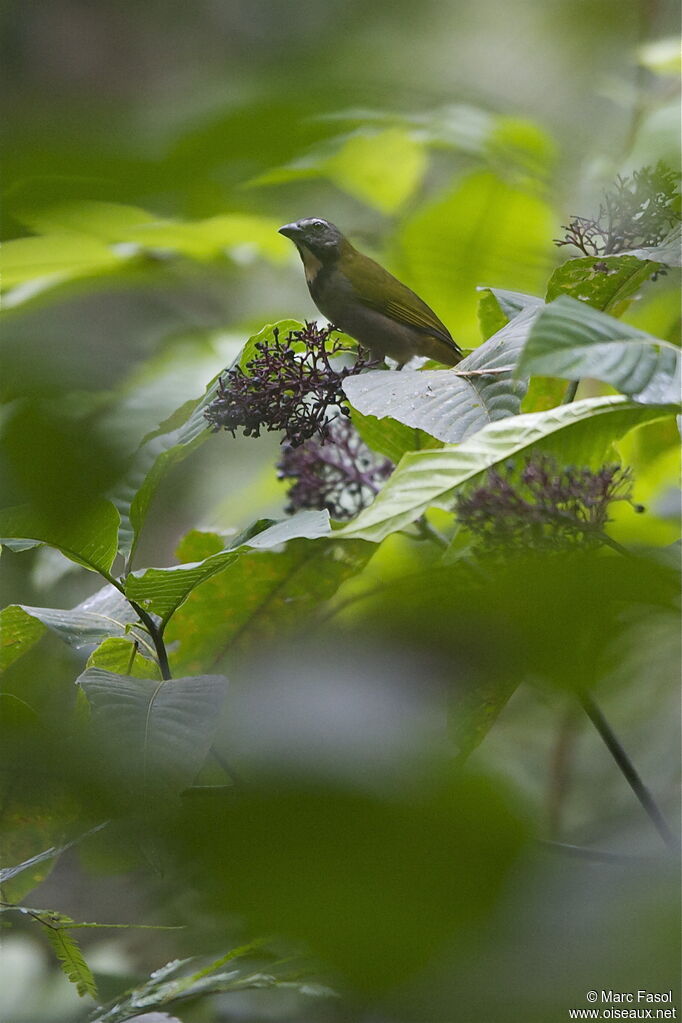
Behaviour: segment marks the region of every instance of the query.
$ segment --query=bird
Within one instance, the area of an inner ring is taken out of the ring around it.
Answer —
[[[372,259],[356,249],[334,224],[320,218],[304,218],[280,227],[279,233],[293,241],[301,257],[310,294],[317,308],[334,326],[350,336],[379,359],[389,357],[397,362],[400,370],[413,356],[424,356],[452,367],[463,358],[463,353],[446,327],[428,305],[415,293]]]

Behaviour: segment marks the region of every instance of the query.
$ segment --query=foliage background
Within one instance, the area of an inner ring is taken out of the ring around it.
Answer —
[[[36,240],[9,252],[0,354],[3,408],[0,460],[4,507],[31,500],[49,517],[79,516],[94,495],[106,492],[139,442],[235,357],[247,337],[267,322],[316,317],[295,255],[275,232],[278,225],[306,215],[325,215],[430,301],[465,348],[480,343],[477,285],[542,294],[548,275],[568,254],[551,246],[570,214],[594,211],[613,178],[660,159],[680,165],[676,71],[665,44],[678,30],[676,5],[660,0],[408,3],[205,1],[190,4],[57,1],[44,6],[7,1],[1,7],[6,142],[3,159],[3,238]],[[430,1003],[448,1020],[455,1001],[504,1018],[547,1021],[566,956],[561,1005],[581,1004],[590,957],[619,941],[643,904],[642,933],[609,965],[618,981],[637,988],[644,940],[657,933],[650,959],[672,940],[675,923],[664,915],[669,887],[653,893],[650,874],[609,873],[523,862],[527,875],[495,910],[502,937],[473,936],[468,951],[454,949],[445,969],[432,962],[404,1001],[394,989],[379,1018],[421,1017]],[[216,916],[155,873],[154,854],[146,849],[143,863],[95,836],[80,855],[71,849],[29,900],[81,919],[192,924],[190,932],[91,932],[82,942],[106,996],[177,956],[219,951],[246,937],[236,919]],[[643,855],[655,854],[622,779],[562,693],[521,689],[475,756],[477,769],[505,778],[535,827],[553,813],[547,766],[568,740],[573,744],[572,780],[561,810],[565,840],[577,840],[597,822]],[[190,529],[239,530],[263,516],[281,517],[285,496],[273,473],[278,441],[215,435],[169,473],[158,488],[135,566],[172,564],[179,541]],[[619,660],[603,695],[611,720],[669,813],[676,813],[679,701],[670,673],[677,649],[663,621],[656,662],[640,663],[635,629],[626,665]],[[646,516],[620,515],[612,533],[623,543],[667,545],[680,535],[673,510],[678,456],[668,425],[654,424],[627,435],[620,456],[633,467]],[[28,923],[3,939],[2,1012],[13,1023],[87,1018]],[[96,578],[48,549],[2,553],[0,603],[69,608],[98,589]],[[49,635],[12,668],[8,688],[44,710],[55,735],[64,734],[83,657]],[[254,1002],[239,993],[177,1011],[187,1022],[238,1018],[371,1019],[373,1010],[361,984],[349,1001],[302,1009],[292,992]],[[679,345],[678,279],[673,272],[646,287],[624,314],[625,321]],[[375,657],[377,678],[388,677],[383,649],[352,639],[362,617],[349,617],[333,651],[305,640],[332,683],[339,671],[363,674],[363,657]],[[425,556],[421,548],[392,536],[364,571],[360,586],[407,573]],[[69,820],[51,820],[48,806],[37,824],[18,827],[21,843],[2,852],[9,864],[65,839]],[[145,235],[120,206],[138,206],[168,225]],[[491,974],[510,997],[507,1005],[478,1001]],[[382,973],[381,932],[363,953]],[[571,656],[571,621],[555,655]],[[537,978],[529,993],[517,979],[530,971]],[[419,643],[410,649],[417,673],[423,672]],[[413,697],[415,714],[428,714],[430,702]],[[546,942],[559,942],[551,963],[543,958]],[[185,540],[187,560],[206,554]],[[261,681],[261,707],[272,699]],[[597,921],[583,934],[589,910]]]

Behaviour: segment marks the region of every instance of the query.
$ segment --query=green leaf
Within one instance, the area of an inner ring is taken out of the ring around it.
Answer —
[[[84,958],[78,943],[68,931],[69,918],[59,915],[59,919],[63,923],[54,925],[47,923],[44,928],[44,932],[52,945],[63,971],[69,980],[75,985],[80,996],[90,995],[95,1000],[98,996],[97,988],[93,975]]]
[[[512,417],[489,425],[462,444],[433,451],[416,452],[405,456],[371,506],[362,511],[356,519],[338,532],[339,536],[379,542],[391,533],[408,525],[433,505],[449,508],[458,487],[473,480],[491,467],[510,458],[540,450],[553,453],[564,462],[574,464],[600,464],[611,443],[634,427],[676,413],[677,406],[644,406],[621,396],[587,399],[546,411]]]
[[[270,218],[250,214],[230,213],[196,221],[172,221],[136,207],[96,201],[77,201],[64,203],[21,215],[20,219],[34,231],[78,240],[94,246],[96,238],[99,242],[150,250],[164,250],[197,259],[208,259],[221,255],[231,255],[241,262],[253,256],[259,256],[280,264],[289,257],[290,246],[277,232],[278,222]],[[121,248],[115,249],[108,245],[100,245],[114,263],[121,260]],[[40,243],[46,239],[34,239]]]
[[[92,571],[108,574],[117,552],[118,513],[111,502],[103,500],[92,501],[79,515],[75,512],[69,521],[40,513],[28,505],[0,509],[0,544],[4,542],[2,538],[37,540],[56,548],[73,561]]]
[[[192,562],[162,569],[150,568],[128,576],[125,587],[127,596],[148,611],[155,612],[165,623],[187,598],[194,588],[225,568],[239,556],[251,550],[263,550],[277,546],[295,538],[316,539],[330,534],[329,514],[325,511],[304,511],[251,537],[244,543],[235,547],[229,547],[198,562]]]
[[[107,585],[72,609],[47,608],[24,605],[11,605],[0,613],[3,625],[1,650],[12,659],[0,662],[4,668],[33,645],[48,628],[75,650],[105,640],[109,637],[123,637],[127,635],[131,625],[138,621],[137,616],[124,596],[111,585]],[[147,643],[146,635],[140,634],[140,642]],[[27,627],[27,621],[33,622],[35,626]]]
[[[409,451],[413,451],[440,447],[443,443],[421,430],[412,428],[388,416],[379,419],[375,416],[366,416],[353,407],[351,413],[352,422],[366,444],[374,451],[385,456],[397,465],[402,456]]]
[[[509,318],[502,310],[498,302],[490,289],[483,288],[481,296],[479,300],[478,311],[478,317],[482,338],[487,340],[508,323]]]
[[[263,342],[272,341],[276,330],[281,338],[285,338],[290,332],[303,329],[304,325],[300,320],[286,319],[273,323],[267,324],[259,331],[248,339],[241,352],[237,364],[246,373],[248,364],[258,353],[257,346]],[[301,344],[301,348],[306,347]]]
[[[420,429],[442,441],[450,443],[462,441],[489,423],[518,413],[526,385],[513,378],[516,361],[528,336],[536,311],[529,309],[517,316],[496,334],[458,364],[455,369],[393,372],[373,371],[347,378],[343,385],[351,404],[364,415],[389,416],[410,427]],[[488,375],[483,370],[494,371]]]
[[[494,299],[507,320],[512,319],[522,312],[528,309],[539,310],[545,303],[540,297],[522,292],[508,290],[495,287],[479,286],[476,290],[484,296],[489,295]]]
[[[624,309],[628,299],[650,278],[659,264],[642,261],[632,254],[600,257],[588,257],[569,260],[556,269],[549,280],[546,299],[549,304],[560,296],[570,296],[603,311],[612,311],[616,314]]]
[[[424,145],[411,133],[399,128],[393,127],[378,132],[368,133],[361,131],[348,137],[334,155],[321,164],[320,172],[347,193],[386,214],[394,213],[410,197],[421,182],[426,169],[427,160]]]
[[[10,605],[0,611],[0,672],[5,670],[28,650],[38,642],[45,630],[42,624],[18,605]]]
[[[77,679],[92,707],[92,725],[94,733],[108,757],[108,768],[134,791],[159,794],[178,793],[190,784],[201,767],[211,747],[225,693],[226,679],[222,676],[210,675],[176,678],[165,682],[121,676],[98,668],[88,668]]]
[[[397,237],[392,261],[395,274],[428,302],[451,330],[456,340],[465,347],[475,345],[479,339],[476,285],[506,281],[513,288],[532,292],[544,286],[550,259],[546,241],[552,234],[553,214],[548,205],[537,196],[511,186],[491,173],[479,172],[467,177],[445,196],[422,208],[407,221]]]
[[[196,588],[172,619],[166,632],[166,638],[171,648],[171,662],[175,670],[188,671],[201,670],[219,663],[227,653],[241,653],[278,638],[305,621],[306,617],[324,601],[332,596],[344,580],[360,570],[374,551],[369,545],[341,543],[331,540],[299,540],[290,541],[281,552],[255,550],[238,558],[225,569]],[[222,540],[214,534],[191,533],[182,541],[178,556],[193,558],[210,555]]]
[[[325,141],[290,163],[266,172],[249,183],[256,186],[273,185],[314,178],[325,178],[350,195],[386,214],[394,213],[412,195],[424,176],[427,160],[424,143],[413,131],[394,125],[382,129],[362,128],[351,134]]]
[[[545,308],[532,329],[518,366],[518,372],[560,376],[573,381],[587,376],[602,380],[638,401],[653,404],[662,404],[676,401],[680,393],[681,352],[679,348],[613,318],[571,298],[562,297]]]
[[[142,655],[139,650],[139,645],[128,639],[121,637],[113,637],[105,640],[92,653],[87,660],[86,668],[96,667],[118,675],[126,675],[136,678],[146,678],[161,679],[161,674],[157,662]]]
[[[3,289],[25,282],[46,279],[53,284],[69,279],[111,271],[120,266],[129,255],[115,252],[112,247],[95,238],[66,232],[38,237],[28,237],[8,241],[3,244],[0,262]]]

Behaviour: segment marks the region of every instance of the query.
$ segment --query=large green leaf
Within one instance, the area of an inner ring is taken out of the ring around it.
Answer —
[[[307,616],[323,601],[330,598],[346,578],[360,570],[373,552],[373,548],[361,542],[351,544],[321,539],[316,540],[294,539],[280,552],[254,550],[241,556],[220,572],[197,587],[173,617],[166,632],[172,667],[181,671],[203,670],[218,663],[229,652],[242,652],[281,636],[288,630],[303,625]],[[194,559],[209,557],[223,548],[224,540],[217,534],[195,532],[188,535],[179,546],[178,557]]]
[[[149,568],[128,576],[125,587],[127,596],[148,611],[155,612],[165,623],[186,599],[194,588],[225,568],[239,556],[252,550],[266,550],[296,538],[314,539],[329,535],[330,531],[329,514],[325,511],[304,511],[251,537],[245,543],[229,547],[200,561],[182,564],[168,568]]]
[[[680,377],[681,355],[679,348],[619,321],[572,298],[562,297],[553,302],[543,310],[532,329],[518,365],[518,372],[558,376],[576,380],[586,376],[603,380],[638,401],[656,404],[676,401],[680,394]]]
[[[450,443],[462,441],[489,423],[518,413],[526,385],[512,376],[516,362],[528,335],[537,310],[529,309],[516,317],[470,355],[463,359],[455,369],[393,372],[374,371],[347,378],[343,385],[352,405],[364,415],[372,415],[381,418],[388,416],[408,426],[422,430],[440,440]],[[483,370],[494,371],[488,376]]]
[[[386,214],[394,213],[410,196],[419,185],[426,169],[425,143],[412,132],[398,126],[377,129],[361,129],[317,146],[289,164],[266,172],[253,181],[252,185],[273,185],[314,178],[325,178],[349,194]]]
[[[563,462],[574,464],[593,464],[602,461],[611,443],[634,427],[677,412],[677,405],[646,406],[620,396],[588,399],[546,411],[518,416],[492,423],[460,445],[406,455],[373,503],[352,522],[339,531],[338,536],[364,539],[376,542],[417,519],[431,505],[450,508],[456,489],[502,461],[537,450],[553,452]]]
[[[88,668],[77,679],[92,707],[92,724],[95,736],[108,756],[108,771],[135,790],[177,793],[190,784],[204,762],[212,743],[225,693],[226,679],[222,676],[210,675],[176,678],[165,682],[121,676],[98,668]]]
[[[506,282],[512,288],[532,292],[543,288],[549,266],[548,238],[552,235],[553,214],[548,205],[535,195],[511,186],[493,174],[481,172],[467,177],[445,196],[422,208],[407,221],[397,237],[393,251],[392,270],[427,301],[450,328],[456,340],[465,347],[475,345],[479,339],[476,286]]]
[[[240,263],[258,256],[281,264],[290,256],[290,246],[277,232],[278,222],[270,218],[249,214],[229,213],[197,221],[175,221],[160,217],[137,207],[97,201],[80,201],[64,203],[23,214],[20,219],[41,236],[14,240],[6,244],[2,260],[4,287],[47,276],[54,282],[115,270],[124,262],[148,252],[184,256],[200,261],[226,255]]]
[[[569,260],[556,269],[549,280],[546,298],[547,302],[552,302],[560,296],[569,296],[584,302],[600,310],[618,312],[624,308],[628,300],[652,274],[659,264],[643,261],[632,255],[617,255],[600,258],[585,257]]]
[[[74,509],[71,518],[44,515],[28,505],[0,509],[0,545],[4,538],[33,540],[43,542],[58,549],[67,557],[92,571],[108,574],[117,552],[117,537],[119,522],[118,512],[111,502],[97,499],[81,510]]]
[[[108,272],[120,267],[131,254],[117,252],[110,246],[96,238],[81,234],[63,232],[46,236],[15,239],[4,243],[0,260],[3,288],[8,288],[26,281],[38,281],[42,284],[56,284],[65,280]]]

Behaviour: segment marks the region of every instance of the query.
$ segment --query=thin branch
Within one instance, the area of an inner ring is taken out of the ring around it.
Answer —
[[[612,863],[634,863],[649,859],[648,857],[621,854],[609,851],[599,850],[577,845],[555,841],[538,839],[538,844],[547,851],[566,855],[572,858],[582,859],[595,862]]]
[[[635,794],[638,800],[666,845],[673,851],[677,851],[679,846],[654,798],[642,780],[630,758],[626,752],[600,709],[588,692],[583,691],[579,693],[580,702],[614,759],[617,765]]]

